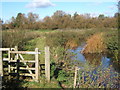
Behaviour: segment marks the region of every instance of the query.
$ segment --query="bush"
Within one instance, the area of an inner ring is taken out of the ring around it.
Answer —
[[[87,39],[87,43],[85,47],[83,52],[86,53],[100,53],[105,51],[106,47],[105,43],[104,45],[103,33],[99,33],[95,34],[89,38]]]
[[[107,49],[111,51],[114,50],[118,50],[118,30],[114,29],[112,30],[105,31],[107,32],[104,34],[105,42],[107,46]]]

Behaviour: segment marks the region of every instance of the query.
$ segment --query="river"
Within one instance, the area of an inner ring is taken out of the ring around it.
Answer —
[[[88,73],[92,79],[98,78],[98,76],[104,74],[102,75],[106,74],[106,71],[107,73],[109,69],[110,78],[112,82],[113,78],[113,77],[117,77],[119,76],[119,72],[116,70],[115,69],[113,66],[112,60],[112,56],[111,56],[108,54],[103,53],[95,54],[82,54],[81,51],[83,49],[84,45],[83,43],[83,45],[76,47],[78,48],[73,49],[69,49],[68,51],[73,53],[75,55],[70,58],[73,60],[77,60],[75,61],[80,62],[80,65],[78,65],[79,69],[83,72],[88,72]],[[97,76],[94,78],[92,78],[94,74],[95,75]],[[115,86],[110,86],[113,87],[119,87],[119,85]],[[98,73],[101,72],[103,73]],[[107,77],[106,80],[107,81]],[[107,83],[109,82],[105,82]]]

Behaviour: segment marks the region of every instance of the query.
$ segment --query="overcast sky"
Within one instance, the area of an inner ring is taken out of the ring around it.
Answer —
[[[39,18],[41,19],[45,17],[45,16],[49,16],[53,15],[54,12],[58,10],[60,10],[65,11],[65,12],[73,15],[76,11],[77,12],[80,14],[90,13],[92,17],[93,16],[98,16],[100,14],[105,14],[107,16],[113,16],[114,14],[114,13],[118,12],[117,5],[117,1],[111,0],[99,0],[101,1],[95,0],[19,0],[21,1],[17,0],[2,0],[2,2],[0,2],[0,7],[2,4],[2,9],[0,11],[1,12],[0,17],[1,18],[5,21],[10,19],[12,16],[16,17],[18,13],[21,13],[19,12],[26,14],[29,12],[33,12],[34,13],[39,14]]]

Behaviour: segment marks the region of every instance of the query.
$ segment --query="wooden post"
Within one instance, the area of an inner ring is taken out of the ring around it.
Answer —
[[[45,75],[48,82],[50,82],[50,53],[48,45],[46,48],[45,46]]]
[[[14,60],[18,60],[18,54],[16,54]],[[18,46],[15,46],[15,51],[18,51]],[[15,70],[16,73],[19,71]]]
[[[39,65],[38,52],[38,48],[35,48],[35,53],[36,51],[35,58],[35,70],[36,80],[38,83],[39,79]]]
[[[74,80],[74,87],[73,85],[74,89],[76,87],[76,83],[77,75],[77,69],[79,68],[75,67],[75,71]]]
[[[84,85],[85,80],[84,82],[84,71],[82,74],[82,82]]]
[[[18,51],[18,46],[15,46],[15,51]],[[16,54],[15,59],[16,61],[18,58],[18,54]]]
[[[9,58],[8,63],[8,70],[9,78],[8,76],[9,80],[11,78],[10,75],[11,70],[10,65],[10,59],[11,61],[10,53],[10,49],[9,47],[8,54],[8,60]]]
[[[20,61],[21,60],[17,59],[17,64],[16,62],[17,66],[16,69],[17,67],[17,80],[19,80],[19,74],[20,66],[19,68]]]
[[[2,51],[0,51],[0,76],[3,76],[3,64],[2,55]]]
[[[3,71],[3,64],[2,55],[2,51],[0,51],[0,90],[2,90],[2,83]]]

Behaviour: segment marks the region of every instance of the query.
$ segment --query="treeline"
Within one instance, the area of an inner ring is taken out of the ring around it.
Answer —
[[[2,23],[2,22],[1,20],[2,25],[2,29],[4,30],[9,29],[17,29],[15,28],[24,29],[52,29],[52,30],[57,29],[81,29],[82,27],[82,29],[86,28],[84,29],[91,28],[99,28],[103,27],[108,28],[117,28],[118,20],[118,13],[115,13],[114,17],[107,17],[102,14],[101,14],[97,17],[91,17],[90,14],[85,14],[83,15],[75,13],[74,14],[73,16],[64,12],[60,10],[58,11],[57,11],[50,17],[51,16],[47,16],[42,20],[39,19],[39,15],[38,14],[30,13],[29,13],[26,15],[22,13],[17,13],[19,14],[15,17],[12,17],[10,21],[6,23]]]

